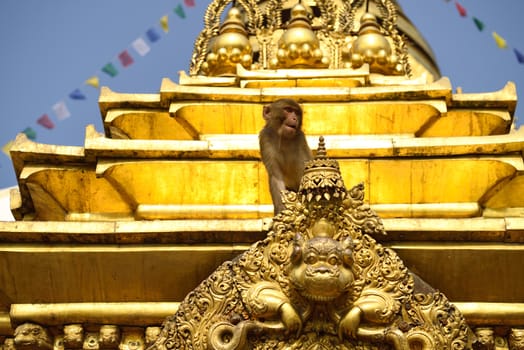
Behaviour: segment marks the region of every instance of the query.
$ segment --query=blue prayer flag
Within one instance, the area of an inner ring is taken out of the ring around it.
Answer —
[[[147,30],[146,35],[150,42],[155,42],[159,40],[160,38],[160,34],[154,29],[156,28],[149,28],[151,29]]]
[[[522,64],[524,63],[524,54],[523,54],[516,49],[515,48],[513,49],[519,63]]]
[[[85,100],[86,98],[86,96],[77,88],[69,94],[69,96],[71,99],[78,100]]]

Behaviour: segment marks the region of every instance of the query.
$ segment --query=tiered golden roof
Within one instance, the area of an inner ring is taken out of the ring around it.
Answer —
[[[271,231],[273,211],[266,172],[260,160],[257,135],[263,124],[262,107],[282,96],[296,99],[304,109],[303,129],[313,150],[323,135],[328,158],[336,160],[345,185],[362,184],[361,199],[381,217],[386,236],[373,237],[395,251],[406,266],[457,305],[474,331],[489,330],[503,349],[518,343],[524,324],[524,281],[521,277],[524,258],[524,134],[511,132],[517,97],[512,82],[495,92],[469,93],[454,91],[450,79],[440,76],[430,49],[394,1],[276,1],[214,1],[208,7],[188,72],[180,72],[178,83],[164,78],[157,94],[120,93],[102,87],[99,103],[104,125],[103,134],[88,125],[83,147],[38,144],[19,134],[11,152],[19,186],[11,195],[11,207],[17,222],[0,222],[0,339],[11,345],[15,329],[33,323],[44,327],[58,342],[66,330],[86,341],[119,331],[121,348],[156,334],[164,317],[175,313],[179,302],[220,264],[240,254]],[[75,348],[74,342],[66,340],[66,348]],[[104,340],[101,346],[118,346]]]

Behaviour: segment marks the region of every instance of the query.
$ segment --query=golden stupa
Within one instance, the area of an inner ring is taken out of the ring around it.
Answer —
[[[165,78],[157,94],[119,93],[103,87],[99,101],[105,132],[87,126],[84,147],[38,144],[20,134],[10,151],[19,186],[11,192],[11,206],[16,222],[0,222],[0,342],[4,349],[310,349],[524,349],[524,133],[511,133],[517,97],[512,81],[499,91],[482,93],[454,92],[449,79],[440,75],[430,48],[393,0],[212,1],[204,15],[204,28],[196,40],[188,72],[180,72],[178,83]],[[316,158],[307,165],[299,192],[283,193],[286,210],[274,217],[266,171],[260,159],[258,133],[263,126],[262,106],[282,97],[294,98],[303,108],[303,128]],[[303,256],[312,251],[335,251],[331,269],[340,276],[336,283],[322,277],[310,279],[305,271],[314,263]]]

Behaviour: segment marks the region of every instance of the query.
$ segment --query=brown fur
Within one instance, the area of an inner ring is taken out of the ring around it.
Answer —
[[[312,154],[302,130],[302,110],[299,104],[295,101],[291,99],[280,99],[264,107],[263,114],[266,124],[259,134],[259,140],[262,159],[268,173],[270,190],[274,207],[275,214],[277,214],[284,208],[281,199],[281,191],[286,190],[297,191],[299,187],[304,168],[304,163],[312,158]]]

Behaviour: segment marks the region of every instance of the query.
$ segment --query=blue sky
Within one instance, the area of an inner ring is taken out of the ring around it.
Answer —
[[[0,129],[0,147],[29,126],[37,132],[37,142],[50,144],[83,146],[85,125],[94,124],[98,131],[103,131],[97,100],[99,91],[83,83],[92,75],[100,76],[100,84],[119,92],[158,93],[163,76],[178,82],[178,71],[188,69],[194,41],[203,26],[203,14],[209,3],[197,0],[195,8],[184,6],[186,19],[179,18],[172,10],[184,0],[1,0],[0,5],[0,118],[2,122]],[[520,96],[524,96],[524,65],[518,63],[511,49],[516,48],[524,53],[524,25],[520,18],[524,12],[524,0],[461,0],[460,4],[468,11],[468,18],[460,17],[453,1],[437,0],[398,0],[405,12],[433,48],[442,74],[449,77],[454,87],[462,87],[464,92],[488,92],[501,89],[508,81],[515,81]],[[150,44],[151,50],[144,58],[136,55],[130,46],[135,39],[143,37],[149,28],[154,27],[160,32],[159,19],[168,14],[170,33],[162,33],[160,40]],[[4,153],[0,153],[0,188],[17,185],[11,161]],[[52,110],[52,105],[63,100],[72,114],[69,118],[58,122]],[[117,55],[125,49],[129,49],[135,60],[131,66],[124,68],[118,65]],[[55,123],[55,129],[47,130],[35,121],[46,112]],[[100,71],[107,62],[113,62],[120,72],[113,79]],[[494,30],[507,41],[509,49],[498,49],[491,35]],[[87,96],[86,100],[70,100],[68,94],[78,88]],[[473,23],[472,15],[484,22],[486,28],[480,33]],[[516,116],[523,107],[518,105]]]

